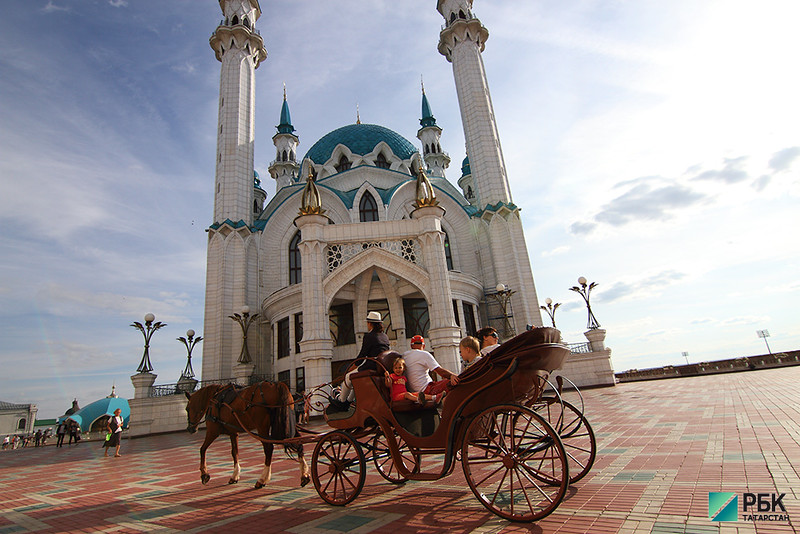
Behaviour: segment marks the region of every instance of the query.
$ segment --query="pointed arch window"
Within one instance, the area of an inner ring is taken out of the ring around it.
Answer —
[[[379,220],[377,203],[369,191],[365,191],[361,198],[359,205],[359,216],[360,222],[371,222]]]
[[[444,232],[444,248],[446,263],[448,271],[454,270],[451,247],[448,233]]]
[[[257,200],[254,200],[253,210],[254,214],[258,214],[260,210],[259,208],[259,204]]]
[[[282,161],[287,161],[288,155],[286,150],[283,150],[282,155]]]
[[[337,172],[341,172],[351,169],[352,164],[345,155],[342,155],[339,160],[338,164],[334,166]]]
[[[379,153],[375,161],[375,165],[379,168],[385,169],[389,169],[390,168],[390,164],[389,162],[383,154],[383,152]]]
[[[302,282],[301,257],[299,246],[301,239],[301,232],[297,231],[289,243],[289,285],[297,284]]]
[[[232,19],[232,25],[237,25],[239,24],[239,20],[237,15],[234,15]]]

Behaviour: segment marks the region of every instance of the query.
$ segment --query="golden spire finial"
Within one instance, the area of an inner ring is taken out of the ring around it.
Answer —
[[[357,123],[355,124],[361,124],[360,116],[359,105],[357,102]]]
[[[420,77],[421,85],[422,94],[424,95],[425,94],[424,85],[423,76],[421,73]]]
[[[286,84],[287,83],[283,82],[283,98],[285,102],[287,98],[286,93]]]
[[[299,211],[299,215],[321,215],[327,210],[321,209],[321,198],[318,189],[316,188],[313,170],[310,164],[308,166],[308,175],[305,187],[302,194],[301,201],[301,206]]]
[[[424,169],[424,165],[420,162],[417,175],[416,194],[415,206],[418,208],[432,206],[437,206],[439,203],[436,197],[435,191],[432,186]]]

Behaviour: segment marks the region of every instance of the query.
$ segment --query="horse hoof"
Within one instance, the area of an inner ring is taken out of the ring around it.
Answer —
[[[201,475],[201,481],[203,485],[206,485],[210,479],[210,475],[206,474],[202,474],[204,475]]]
[[[265,484],[260,482],[256,482],[254,486],[255,489],[260,489],[264,487],[265,485]]]
[[[234,484],[238,483],[238,479],[229,479],[228,484]]]
[[[310,481],[311,480],[309,476],[303,476],[305,477],[301,477],[301,487],[303,487],[307,485]]]

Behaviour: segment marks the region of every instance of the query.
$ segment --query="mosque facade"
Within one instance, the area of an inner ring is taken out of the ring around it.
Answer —
[[[254,145],[255,69],[267,58],[264,42],[254,26],[262,13],[258,0],[219,0],[224,18],[209,41],[221,65],[218,135],[213,223],[209,226],[202,380],[263,376],[281,380],[300,390],[330,381],[358,353],[369,311],[379,311],[394,349],[407,350],[411,336],[422,334],[442,367],[459,370],[458,340],[485,325],[495,326],[505,338],[542,323],[518,205],[513,202],[481,54],[489,33],[472,11],[472,0],[438,0],[436,8],[445,20],[437,49],[452,65],[467,149],[457,187],[444,176],[451,160],[440,145],[441,131],[423,89],[418,139],[412,142],[385,126],[355,122],[327,133],[302,153],[285,94],[274,136],[275,158],[263,180],[254,173]],[[510,297],[502,310],[499,295]],[[268,203],[266,190],[275,187]]]

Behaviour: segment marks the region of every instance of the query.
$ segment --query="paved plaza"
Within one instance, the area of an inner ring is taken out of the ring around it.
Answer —
[[[260,491],[253,488],[263,460],[260,445],[248,438],[241,438],[242,478],[238,485],[226,484],[231,468],[228,440],[217,441],[209,450],[210,483],[200,484],[198,466],[199,434],[178,433],[123,441],[121,458],[104,458],[98,442],[85,442],[70,448],[31,448],[0,453],[0,534],[19,532],[215,532],[365,533],[448,532],[673,533],[796,532],[800,517],[800,367],[633,383],[584,391],[587,416],[597,435],[598,457],[591,473],[573,486],[555,513],[535,524],[517,524],[501,520],[483,508],[468,489],[459,465],[451,476],[437,482],[410,482],[397,486],[382,480],[370,463],[365,491],[347,507],[330,507],[319,498],[311,484],[301,489],[297,464],[287,460],[283,451],[276,452],[272,481]],[[791,521],[743,521],[743,493],[786,493],[782,502]],[[711,491],[737,493],[739,500],[738,522],[716,522],[709,520],[708,495]]]

